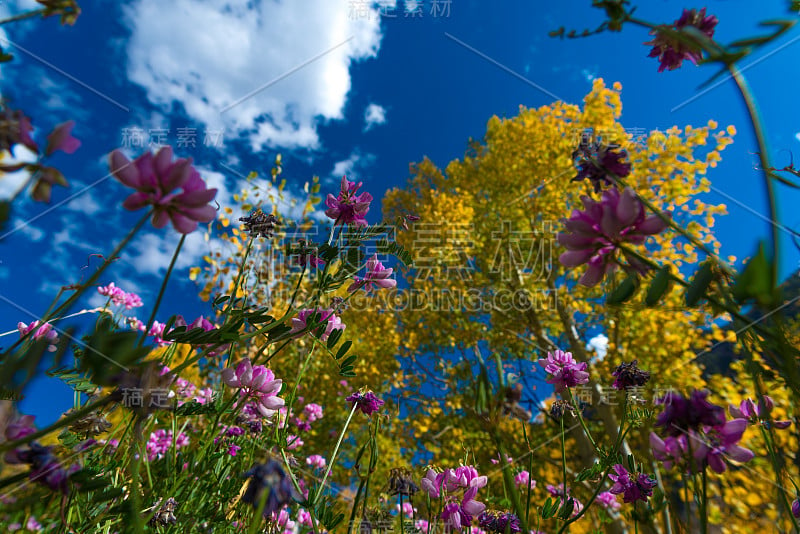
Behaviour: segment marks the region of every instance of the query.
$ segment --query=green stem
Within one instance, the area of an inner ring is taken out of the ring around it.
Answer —
[[[584,432],[593,447],[598,454],[600,453],[599,449],[586,424],[582,416],[582,411],[575,401],[569,388],[566,388],[567,395],[570,403],[572,404],[575,409],[575,413]]]
[[[152,311],[145,328],[139,340],[138,346],[142,346],[143,343],[155,320],[156,315],[166,289],[167,284],[182,247],[186,239],[187,234],[183,234],[179,241],[161,285],[159,292]]]
[[[132,501],[133,531],[138,534],[143,532],[144,527],[140,511],[141,509],[141,500],[139,482],[140,465],[142,461],[142,452],[141,448],[142,438],[142,428],[143,420],[137,416],[134,427],[132,448],[134,452],[132,460],[132,476],[130,492]]]
[[[707,469],[704,467],[702,471],[702,495],[701,518],[700,516],[701,524],[701,531],[703,534],[707,534],[708,530],[708,511],[707,488]]]
[[[316,504],[324,489],[325,483],[334,464],[336,456],[350,422],[357,409],[358,405],[355,402],[340,434],[332,455],[328,464],[328,467],[324,475],[321,483],[319,492],[314,496],[314,504]]]
[[[1,20],[0,21],[0,25],[6,24],[34,17],[39,15],[43,15],[46,11],[46,9],[39,9],[23,13]]]

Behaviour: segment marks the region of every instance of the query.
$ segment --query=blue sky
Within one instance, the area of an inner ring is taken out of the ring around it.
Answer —
[[[31,115],[39,141],[57,123],[72,119],[78,123],[73,134],[84,143],[74,155],[57,154],[52,161],[71,181],[70,189],[55,189],[50,206],[20,200],[0,249],[0,331],[12,331],[18,321],[29,322],[44,311],[58,287],[84,279],[89,254],[107,254],[138,217],[120,208],[128,191],[108,174],[107,153],[130,142],[131,132],[157,135],[159,130],[173,146],[194,136],[195,145],[175,149],[179,156],[193,158],[207,180],[220,189],[219,202],[228,206],[250,170],[267,173],[278,151],[284,155],[284,176],[295,193],[315,174],[321,177],[324,193],[336,191],[341,173],[351,175],[379,200],[386,189],[402,185],[409,176],[408,164],[428,156],[441,167],[464,154],[469,137],[481,139],[490,116],[516,116],[520,105],[538,107],[559,99],[579,105],[595,77],[622,82],[623,120],[625,127],[664,130],[674,125],[704,125],[711,119],[737,126],[738,135],[710,176],[715,189],[704,200],[728,205],[730,214],[717,223],[724,254],[746,257],[769,232],[760,174],[753,171],[756,150],[743,109],[731,80],[700,95],[697,88],[716,68],[687,65],[678,71],[657,73],[658,61],[647,57],[647,32],[636,27],[579,40],[557,40],[546,35],[561,26],[578,29],[596,27],[602,19],[587,0],[551,2],[455,0],[451,2],[421,2],[421,16],[405,16],[414,3],[399,1],[382,16],[366,2],[347,0],[246,1],[242,0],[139,0],[124,2],[85,0],[75,27],[61,27],[55,19],[4,26],[2,47],[16,55],[15,61],[0,66],[0,93]],[[741,63],[761,105],[776,164],[784,166],[800,147],[800,103],[797,98],[800,29],[795,29]],[[129,252],[101,279],[138,292],[146,303],[139,317],[145,321],[178,237],[171,229],[146,228]],[[705,4],[720,20],[714,37],[724,43],[762,32],[753,21],[789,17],[786,1],[753,2],[726,0]],[[205,243],[199,230],[189,238],[158,316],[162,321],[175,312],[190,318],[209,313],[185,275],[215,243]],[[68,407],[71,397],[65,385],[49,380],[35,384],[21,408],[53,419],[53,406]],[[688,4],[650,0],[638,6],[639,19],[671,23]],[[799,193],[779,187],[781,212],[785,226],[800,229]],[[797,268],[800,256],[785,231],[781,267],[783,277]],[[0,181],[0,197],[8,197],[20,180],[7,176]],[[37,6],[32,0],[0,5],[6,14]],[[380,221],[379,201],[367,219]],[[128,146],[130,157],[145,149]]]

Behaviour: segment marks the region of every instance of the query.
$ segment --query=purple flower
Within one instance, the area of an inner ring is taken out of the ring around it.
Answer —
[[[558,234],[557,241],[567,249],[558,259],[565,267],[576,267],[587,263],[588,268],[579,281],[583,286],[592,287],[599,283],[605,275],[615,270],[620,264],[615,257],[615,253],[619,246],[625,243],[636,245],[643,244],[647,236],[657,234],[664,230],[668,225],[657,215],[646,216],[644,206],[632,189],[627,188],[621,193],[615,188],[604,191],[600,203],[587,196],[581,197],[584,207],[584,211],[574,210],[569,220],[562,219],[566,231]],[[647,268],[634,259],[628,258],[629,263],[641,272]]]
[[[272,371],[264,366],[260,365],[253,367],[249,359],[245,359],[238,364],[235,370],[231,368],[227,368],[222,371],[222,379],[225,384],[231,387],[241,388],[240,395],[256,401],[255,407],[262,416],[266,418],[272,417],[285,403],[284,399],[277,396],[282,387],[282,379],[276,379]]]
[[[264,508],[262,512],[265,517],[269,517],[273,512],[277,512],[286,505],[290,504],[294,500],[299,501],[300,497],[293,486],[290,478],[279,463],[274,460],[270,460],[265,464],[257,464],[242,476],[251,478],[241,500],[257,508],[262,499],[263,492],[267,492]]]
[[[58,335],[50,323],[39,324],[41,323],[37,320],[27,325],[22,322],[18,323],[17,327],[21,337],[23,337],[32,332],[31,336],[35,340],[43,339],[49,341],[48,351],[52,352],[57,351]]]
[[[572,387],[588,382],[589,374],[585,371],[587,367],[587,362],[577,363],[570,352],[564,352],[557,349],[554,353],[548,352],[547,358],[538,360],[539,365],[544,367],[545,371],[551,375],[546,381],[554,386],[556,394],[562,392],[565,388]]]
[[[667,34],[663,29],[670,29],[679,31],[688,26],[692,26],[710,38],[714,36],[714,29],[719,20],[714,15],[706,16],[706,8],[702,8],[700,11],[684,9],[682,16],[670,26],[665,25],[660,28],[651,30],[650,34],[656,37],[652,40],[643,44],[654,46],[647,57],[658,57],[660,64],[658,72],[662,72],[666,69],[673,70],[679,68],[684,60],[690,60],[695,66],[702,57],[702,48],[698,45],[690,43]],[[683,33],[683,37],[688,37],[689,33]]]
[[[694,390],[688,399],[676,392],[669,392],[656,403],[664,405],[664,410],[657,418],[655,426],[664,428],[667,435],[678,436],[692,430],[697,430],[704,426],[718,426],[725,423],[725,416],[724,409],[709,402],[705,399],[710,393],[706,390]]]
[[[521,525],[518,517],[512,513],[493,510],[487,510],[480,514],[478,518],[478,525],[488,532],[501,534],[508,533],[514,533],[521,532]]]
[[[429,469],[424,477],[421,479],[420,484],[421,488],[432,498],[439,498],[445,482],[445,473],[437,473],[433,469]]]
[[[523,488],[527,489],[528,487],[533,488],[537,485],[535,480],[531,480],[529,472],[526,470],[522,470],[516,475],[514,479],[515,485],[519,488]]]
[[[163,228],[170,220],[178,233],[185,234],[193,232],[197,227],[199,222],[210,222],[216,217],[216,210],[208,204],[216,197],[217,189],[207,189],[206,184],[192,165],[192,159],[180,158],[173,162],[172,158],[173,154],[171,146],[162,147],[155,155],[148,152],[131,162],[120,150],[113,151],[110,156],[110,168],[113,175],[126,186],[137,190],[124,201],[123,206],[129,210],[137,210],[147,206],[152,206],[154,210],[152,221],[154,227]]]
[[[146,445],[146,449],[148,454],[148,461],[151,461],[163,458],[173,445],[173,434],[172,430],[166,430],[160,429],[152,432]],[[185,433],[181,432],[174,439],[176,450],[181,448],[189,444],[189,438]]]
[[[322,418],[323,416],[323,410],[321,406],[314,403],[310,403],[304,406],[304,412],[308,418],[308,422],[313,422]]]
[[[335,220],[335,225],[348,224],[354,224],[357,226],[368,226],[365,216],[369,210],[369,206],[373,198],[370,194],[366,192],[356,195],[356,191],[361,187],[362,182],[355,183],[347,180],[346,176],[343,176],[341,183],[341,188],[338,198],[329,193],[326,200],[326,205],[328,208],[325,212],[326,216]]]
[[[691,446],[695,460],[699,463],[698,467],[708,466],[717,473],[723,473],[726,469],[725,457],[738,462],[747,462],[755,456],[753,452],[738,445],[747,426],[747,421],[743,419],[734,419],[715,427],[707,427],[702,432],[690,431]]]
[[[747,419],[749,423],[754,424],[760,423],[767,427],[773,426],[778,429],[786,429],[791,425],[791,421],[787,420],[779,421],[773,421],[770,416],[774,403],[771,397],[764,395],[758,405],[750,398],[743,400],[738,408],[732,405],[729,406],[729,411],[732,417],[737,418]]]
[[[373,413],[377,412],[384,403],[384,402],[375,396],[372,391],[367,391],[365,394],[359,391],[352,394],[345,399],[347,402],[351,402],[366,415],[369,416]]]
[[[291,333],[297,333],[297,337],[304,335],[300,333],[309,326],[308,319],[314,314],[319,314],[319,319],[311,324],[316,324],[321,322],[327,321],[327,325],[323,333],[319,336],[322,341],[326,341],[334,329],[344,330],[346,327],[335,313],[333,309],[327,309],[317,308],[315,309],[304,309],[299,311],[297,317],[292,319],[292,326]]]
[[[139,307],[144,306],[141,299],[136,293],[128,293],[120,288],[115,286],[114,282],[110,282],[108,286],[98,286],[98,294],[109,297],[111,301],[114,305],[123,306],[127,309],[131,309],[135,307]]]
[[[650,433],[650,445],[655,459],[662,462],[668,471],[673,465],[683,463],[688,453],[688,443],[685,435],[675,436],[666,436],[663,440],[653,432]]]
[[[376,286],[379,288],[389,288],[396,287],[397,283],[396,280],[390,278],[393,272],[393,268],[385,268],[379,260],[376,253],[367,262],[367,272],[365,278],[354,277],[354,283],[349,286],[348,291],[352,293],[360,288],[364,287],[367,292],[371,290]]]
[[[605,509],[610,510],[619,510],[621,507],[621,505],[614,494],[610,492],[603,492],[597,495],[596,499]]]
[[[573,154],[573,159],[578,158],[577,166],[579,172],[571,181],[580,181],[588,178],[594,186],[595,192],[599,192],[602,184],[611,185],[615,183],[617,177],[622,178],[628,176],[631,170],[631,164],[622,162],[627,157],[627,153],[623,148],[616,152],[617,146],[603,144],[598,139],[591,143],[586,140],[582,140],[581,144]]]
[[[609,478],[615,483],[609,491],[613,494],[623,494],[623,500],[627,503],[632,503],[638,500],[645,502],[652,495],[652,491],[657,484],[657,481],[642,473],[629,473],[622,464],[616,464],[613,469],[615,473],[609,473]]]
[[[311,466],[315,468],[322,469],[326,466],[326,459],[320,455],[312,455],[307,457],[306,462],[309,466]]]
[[[56,151],[61,150],[68,154],[72,154],[81,146],[81,142],[72,136],[71,132],[75,125],[75,121],[70,120],[55,127],[51,133],[47,137],[48,141],[45,153],[47,157]]]
[[[21,144],[33,152],[38,153],[38,147],[30,135],[33,129],[30,119],[20,110],[13,110],[4,105],[0,114],[0,151],[5,151],[12,152],[12,147],[17,144]]]
[[[796,518],[800,518],[800,499],[795,499],[792,504],[791,507],[791,511],[794,517]]]
[[[619,390],[625,390],[629,388],[640,387],[644,386],[650,378],[650,373],[642,370],[638,368],[638,360],[634,359],[631,363],[621,363],[611,375],[617,378],[611,386]]]
[[[444,508],[440,517],[444,520],[444,525],[458,531],[465,527],[469,526],[472,520],[472,516],[466,513],[462,506],[457,502],[450,502],[444,506]]]

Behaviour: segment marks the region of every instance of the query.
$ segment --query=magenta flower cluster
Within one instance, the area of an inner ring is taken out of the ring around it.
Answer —
[[[666,222],[656,215],[646,216],[644,206],[632,189],[627,188],[621,193],[615,188],[604,191],[600,203],[587,196],[581,197],[584,207],[584,211],[574,210],[569,220],[563,220],[566,231],[558,234],[557,241],[567,249],[558,259],[565,267],[577,267],[586,263],[589,267],[578,282],[589,287],[595,286],[608,274],[621,265],[616,257],[616,251],[624,244],[638,245],[643,244],[647,236],[658,234],[667,227]],[[630,264],[640,271],[645,269],[636,259],[626,256]]]
[[[324,332],[319,336],[322,341],[327,340],[330,334],[336,329],[343,330],[347,327],[342,323],[341,319],[335,314],[333,309],[324,309],[320,308],[310,309],[304,309],[299,311],[297,317],[292,319],[292,328],[290,333],[295,333],[297,337],[301,337],[306,329],[310,326],[308,322],[311,316],[315,314],[319,314],[319,321],[327,321]]]
[[[345,398],[345,401],[353,403],[354,407],[363,413],[368,416],[378,411],[384,403],[384,401],[380,399],[371,391],[364,392],[358,391]]]
[[[265,418],[269,418],[275,415],[280,408],[284,406],[285,400],[277,396],[282,388],[282,379],[276,379],[271,370],[262,365],[252,366],[250,359],[244,359],[237,365],[235,369],[227,368],[222,371],[222,381],[230,387],[239,388],[241,398],[254,402],[256,410]]]
[[[554,352],[548,352],[547,358],[538,360],[539,365],[543,367],[550,376],[545,381],[553,385],[557,394],[568,388],[587,383],[590,375],[586,371],[588,366],[586,362],[579,363],[573,359],[572,353],[557,350]]]
[[[119,150],[113,151],[110,156],[110,171],[122,184],[137,190],[124,201],[123,205],[126,209],[134,211],[149,205],[154,210],[152,220],[153,226],[160,229],[171,221],[176,231],[182,234],[192,233],[197,227],[199,222],[210,222],[216,217],[216,209],[208,203],[216,197],[217,189],[207,189],[205,183],[198,172],[192,165],[191,158],[180,158],[173,161],[172,147],[164,146],[154,155],[148,152],[137,158],[132,162]]]
[[[638,501],[646,502],[651,495],[653,490],[657,484],[656,480],[642,473],[631,473],[622,464],[616,464],[613,468],[614,473],[609,473],[609,477],[614,483],[609,492],[615,495],[622,494],[624,503],[632,503]]]
[[[430,468],[420,483],[420,487],[433,499],[447,499],[440,517],[447,527],[458,530],[469,527],[475,517],[482,513],[486,508],[485,504],[475,500],[478,490],[486,486],[488,482],[488,477],[479,475],[477,470],[471,466],[460,466],[455,469],[448,469],[439,473]],[[465,490],[460,500],[454,494],[461,490]]]
[[[672,26],[665,26],[653,30],[649,33],[655,36],[653,40],[643,43],[653,47],[648,57],[656,57],[660,60],[659,72],[666,70],[674,70],[680,67],[685,59],[696,65],[702,59],[702,49],[699,45],[690,43],[667,33],[665,29],[679,31],[688,27],[692,27],[704,34],[710,39],[714,34],[714,29],[718,22],[717,16],[706,15],[706,7],[700,10],[692,9],[684,9],[681,17],[674,22]],[[688,32],[683,34],[688,37]]]
[[[46,340],[49,344],[47,350],[51,352],[57,351],[58,335],[50,323],[41,324],[37,319],[28,325],[22,322],[17,323],[17,327],[21,338],[29,334],[35,340]]]
[[[745,419],[751,424],[760,424],[768,428],[771,427],[781,430],[785,429],[791,426],[791,421],[787,420],[776,421],[772,419],[771,414],[774,407],[774,402],[771,397],[764,395],[758,403],[749,398],[742,401],[738,407],[731,405],[729,407],[729,412],[732,417],[737,418]]]
[[[163,458],[172,447],[174,441],[175,449],[178,450],[189,444],[189,436],[183,432],[174,437],[172,430],[159,429],[151,433],[146,445],[148,461],[152,461]]]
[[[120,288],[115,286],[114,282],[110,282],[107,286],[102,286],[98,287],[98,293],[109,298],[112,304],[118,306],[122,306],[129,310],[135,307],[140,307],[144,305],[140,297],[134,293],[129,293]]]
[[[378,260],[377,254],[368,260],[366,265],[367,271],[365,277],[354,277],[354,282],[348,287],[348,292],[354,292],[363,287],[368,292],[376,287],[386,289],[396,287],[398,281],[390,278],[393,272],[393,268],[385,268],[382,263]]]
[[[329,193],[326,199],[326,206],[329,208],[324,212],[327,216],[335,221],[334,226],[343,225],[367,226],[368,224],[365,217],[369,210],[370,204],[373,199],[372,195],[365,192],[356,195],[357,190],[361,187],[362,182],[355,183],[348,180],[345,175],[342,178],[340,191],[337,197]]]

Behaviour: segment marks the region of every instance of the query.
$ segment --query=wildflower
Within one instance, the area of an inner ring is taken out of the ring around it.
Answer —
[[[32,332],[32,338],[35,340],[43,339],[49,341],[48,351],[52,352],[57,351],[58,335],[50,323],[39,324],[41,323],[37,320],[27,325],[22,322],[18,323],[17,327],[21,337],[25,336]]]
[[[404,502],[402,508],[402,515],[409,517],[413,517],[417,510],[410,502]],[[395,511],[399,513],[401,512],[400,506],[398,503],[395,507]]]
[[[729,406],[729,412],[735,418],[747,419],[750,424],[755,424],[760,423],[768,428],[773,425],[776,429],[786,429],[791,425],[791,421],[787,420],[779,421],[773,421],[770,416],[774,403],[771,397],[764,395],[757,404],[751,399],[746,399],[741,402],[738,408],[732,405]]]
[[[287,450],[294,450],[304,445],[303,440],[299,436],[293,435],[287,435]]]
[[[615,473],[609,473],[609,478],[615,483],[609,491],[613,494],[623,494],[623,500],[627,503],[631,503],[640,500],[644,502],[652,495],[652,491],[657,484],[655,480],[642,473],[629,473],[622,464],[616,464],[613,469]]]
[[[601,493],[597,495],[596,500],[607,510],[611,510],[615,511],[620,509],[621,505],[614,494],[610,492],[606,491]]]
[[[289,477],[278,462],[270,459],[266,464],[257,464],[242,476],[251,478],[241,500],[257,508],[261,502],[264,492],[267,492],[263,512],[266,518],[294,500],[301,500],[293,486]]]
[[[189,444],[189,438],[184,432],[180,432],[177,437],[173,440],[173,434],[172,430],[166,430],[160,429],[151,433],[146,445],[146,449],[148,453],[148,460],[152,461],[163,458],[172,446],[174,441],[176,450],[180,449]]]
[[[394,468],[390,470],[388,482],[388,491],[390,495],[399,495],[413,498],[413,497],[420,488],[415,484],[412,478],[411,473],[408,469],[400,468]]]
[[[641,245],[647,236],[661,233],[668,225],[657,215],[646,216],[644,206],[632,189],[627,188],[621,193],[614,187],[603,192],[602,199],[599,203],[586,195],[581,197],[584,207],[584,211],[574,210],[569,220],[561,219],[567,231],[558,233],[557,241],[567,249],[559,258],[560,263],[566,267],[576,267],[586,263],[589,267],[578,282],[592,288],[607,274],[614,271],[620,264],[615,257],[616,250],[623,244]],[[637,259],[628,257],[631,266],[641,272],[646,268]]]
[[[553,402],[550,409],[549,414],[554,420],[560,421],[564,415],[567,411],[572,412],[572,409],[570,405],[566,400],[558,399]]]
[[[313,422],[322,418],[323,416],[323,410],[321,406],[317,404],[313,403],[309,403],[304,406],[304,412],[307,417],[309,422]]]
[[[376,253],[367,262],[367,272],[365,278],[354,277],[354,283],[349,286],[348,292],[352,293],[360,288],[364,287],[367,292],[371,291],[376,286],[379,288],[389,288],[396,287],[397,281],[393,279],[389,278],[393,272],[393,268],[385,268],[379,260]]]
[[[400,217],[401,224],[403,228],[407,231],[409,230],[408,222],[415,222],[420,220],[420,217],[409,213],[410,214],[405,214]]]
[[[514,479],[515,485],[519,488],[529,488],[533,489],[536,485],[536,481],[530,478],[530,474],[527,470],[523,470],[516,474]]]
[[[70,120],[56,126],[48,136],[48,143],[44,155],[49,156],[59,149],[68,154],[72,154],[81,146],[81,142],[72,136],[71,132],[75,125],[75,121]]]
[[[249,359],[244,359],[235,369],[227,368],[222,371],[222,379],[225,384],[231,387],[240,388],[240,396],[248,397],[256,401],[256,408],[261,415],[266,418],[272,417],[285,403],[284,399],[277,396],[282,387],[282,379],[276,379],[272,371],[261,365],[253,367]]]
[[[113,304],[119,306],[123,306],[127,309],[131,309],[135,307],[141,307],[143,304],[141,299],[136,293],[129,293],[116,286],[113,281],[106,286],[98,286],[98,294],[109,297]]]
[[[137,210],[147,206],[152,206],[154,211],[152,221],[154,227],[163,228],[170,220],[178,233],[187,234],[193,232],[197,227],[199,222],[209,222],[215,218],[216,210],[208,204],[216,195],[218,189],[207,189],[205,183],[193,166],[191,158],[172,161],[173,152],[171,146],[162,147],[154,156],[149,151],[132,162],[119,150],[113,151],[110,156],[110,166],[112,174],[126,186],[137,190],[124,201],[123,206],[129,210]]]
[[[592,183],[597,194],[601,189],[601,184],[611,185],[616,183],[616,178],[623,178],[629,175],[631,170],[631,164],[622,162],[627,157],[627,153],[624,149],[616,150],[619,146],[602,144],[600,140],[590,142],[583,138],[578,148],[573,152],[572,157],[578,160],[576,164],[579,172],[571,181],[581,181],[588,178]]]
[[[244,223],[246,233],[253,237],[257,237],[272,238],[276,226],[280,226],[280,221],[274,214],[264,214],[259,207],[248,216],[238,219]]]
[[[617,378],[611,386],[619,390],[625,390],[629,388],[641,387],[646,384],[650,377],[650,373],[642,370],[638,368],[638,360],[634,359],[631,363],[621,363],[611,375]]]
[[[791,507],[791,511],[794,517],[796,518],[800,518],[800,499],[795,499],[792,503]]]
[[[40,445],[37,441],[32,441],[25,447],[8,452],[4,459],[8,464],[28,464],[31,468],[28,478],[48,487],[54,491],[60,491],[64,494],[68,494],[68,478],[75,472],[80,470],[80,465],[74,464],[66,470],[52,453],[53,447]]]
[[[299,333],[308,328],[309,324],[314,324],[327,321],[327,325],[319,337],[324,342],[334,329],[344,330],[346,327],[332,309],[325,309],[318,308],[314,309],[304,309],[299,311],[297,317],[292,319],[292,328],[291,333],[297,333],[297,337],[304,335]],[[312,323],[308,322],[309,318],[316,314],[320,314],[318,320]]]
[[[709,402],[705,399],[710,393],[706,390],[694,390],[688,399],[676,392],[669,392],[656,402],[664,405],[664,411],[656,418],[655,427],[663,427],[665,432],[671,436],[677,436],[692,430],[697,430],[702,426],[718,426],[725,423],[725,416],[724,409]]]
[[[554,385],[556,393],[560,393],[566,388],[588,383],[589,374],[585,371],[587,367],[587,362],[579,363],[575,361],[571,353],[557,350],[554,352],[548,352],[547,358],[538,360],[539,365],[544,367],[545,371],[552,376],[545,381]]]
[[[694,458],[698,463],[698,467],[702,468],[707,465],[718,474],[726,471],[725,458],[744,463],[752,459],[755,455],[752,451],[738,445],[747,426],[747,421],[743,419],[734,419],[713,427],[705,427],[700,431],[690,431],[691,447]]]
[[[521,532],[521,525],[518,517],[510,512],[503,512],[495,510],[486,510],[479,515],[478,520],[478,525],[490,533],[496,533],[500,534],[507,533],[514,533]]]
[[[149,521],[149,526],[164,526],[177,523],[177,518],[174,513],[179,503],[173,498],[169,497],[162,505],[162,499],[158,499],[153,507],[149,508],[147,512],[155,512]]]
[[[0,152],[5,151],[11,153],[13,145],[21,144],[33,152],[38,153],[38,147],[30,135],[33,129],[30,119],[20,110],[13,110],[3,104],[0,113]]]
[[[697,44],[687,42],[688,33],[682,32],[682,39],[668,34],[664,29],[672,29],[679,31],[690,26],[695,28],[704,34],[710,39],[714,34],[714,29],[718,21],[717,17],[712,15],[706,16],[706,8],[702,8],[700,11],[684,9],[681,17],[674,22],[672,26],[665,26],[651,30],[650,34],[656,37],[652,40],[643,44],[654,46],[647,57],[658,57],[660,64],[658,72],[662,72],[666,69],[673,70],[679,68],[684,60],[690,60],[695,66],[702,57],[702,48]]]
[[[669,469],[674,465],[682,462],[686,457],[688,449],[688,444],[685,435],[675,436],[668,436],[663,439],[651,431],[650,438],[650,445],[655,459],[664,463],[664,468]]]
[[[367,391],[365,394],[359,391],[352,394],[345,399],[348,402],[352,402],[354,407],[361,410],[365,415],[369,416],[373,413],[377,412],[384,403],[384,402],[375,396],[372,391]]]
[[[452,501],[445,505],[440,518],[444,520],[445,526],[452,528],[456,530],[460,530],[464,527],[468,527],[472,521],[472,515],[468,514],[461,505],[457,502]]]
[[[336,198],[332,194],[328,194],[325,205],[329,208],[325,211],[326,216],[335,220],[334,225],[347,224],[354,224],[357,226],[368,226],[365,216],[369,210],[370,203],[373,199],[372,195],[366,192],[356,195],[356,191],[361,187],[362,182],[355,183],[347,180],[346,176],[343,176],[341,183],[341,189],[339,194]]]
[[[420,487],[432,498],[439,498],[444,484],[445,474],[441,473],[437,474],[433,469],[428,469],[427,473],[421,480]]]
[[[318,469],[323,469],[326,465],[326,460],[323,456],[319,455],[312,455],[306,458],[306,462],[308,465]]]

